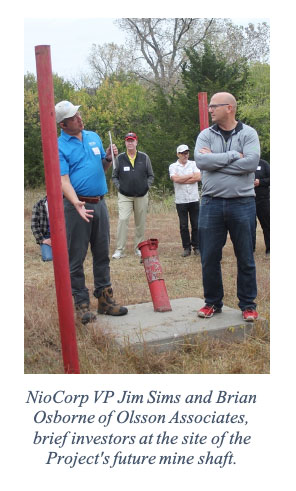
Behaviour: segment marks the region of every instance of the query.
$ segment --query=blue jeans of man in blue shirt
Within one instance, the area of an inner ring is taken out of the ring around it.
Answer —
[[[228,231],[232,242],[237,260],[237,293],[240,309],[244,310],[248,308],[255,309],[257,305],[253,302],[257,295],[256,270],[253,252],[253,237],[255,226],[256,207],[254,197],[232,198],[213,198],[209,196],[203,196],[201,203],[199,217],[199,238],[202,268],[205,303],[221,308],[223,304],[222,300],[224,295],[221,267],[222,250],[226,242]]]

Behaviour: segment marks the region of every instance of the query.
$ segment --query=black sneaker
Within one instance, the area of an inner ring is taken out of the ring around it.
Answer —
[[[200,252],[198,248],[195,248],[194,250],[194,254],[195,256],[199,256],[200,254]]]
[[[189,249],[184,249],[183,254],[182,252],[182,257],[187,257],[191,255],[191,250]]]

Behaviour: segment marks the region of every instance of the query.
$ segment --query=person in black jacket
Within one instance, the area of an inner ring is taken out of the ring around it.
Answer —
[[[116,159],[112,175],[112,179],[115,186],[118,190],[118,200],[119,218],[117,230],[117,242],[116,249],[112,257],[115,259],[119,259],[124,256],[127,238],[129,221],[132,211],[134,214],[135,228],[134,249],[136,255],[141,256],[141,253],[138,248],[138,244],[144,240],[144,236],[146,217],[148,206],[148,191],[154,180],[154,176],[150,159],[147,154],[137,151],[138,136],[134,133],[130,132],[125,137],[126,152],[119,154]]]
[[[254,183],[256,196],[256,214],[262,227],[267,255],[271,254],[270,253],[270,167],[268,162],[260,158],[257,169],[255,173],[255,179]],[[256,237],[254,237],[254,251],[255,249],[256,241]]]

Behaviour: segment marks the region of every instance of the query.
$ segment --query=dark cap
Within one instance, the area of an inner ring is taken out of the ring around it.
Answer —
[[[138,140],[138,138],[136,134],[132,132],[131,132],[127,134],[126,133],[125,140],[129,139]]]

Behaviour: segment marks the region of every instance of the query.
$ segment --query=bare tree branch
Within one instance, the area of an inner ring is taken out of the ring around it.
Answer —
[[[206,22],[202,19],[184,18],[167,19],[159,18],[155,19],[145,18],[138,19],[134,18],[126,18],[119,21],[120,27],[128,32],[133,38],[135,45],[137,42],[144,59],[154,74],[155,81],[167,92],[177,83],[176,78],[181,66],[184,61],[185,53],[184,48],[201,43],[211,27],[212,19]]]
[[[100,80],[113,74],[117,74],[125,71],[132,73],[151,84],[160,86],[167,93],[181,83],[181,68],[187,58],[186,49],[203,49],[203,45],[206,39],[218,51],[222,51],[227,54],[230,61],[234,61],[240,57],[245,57],[251,61],[266,61],[269,53],[269,45],[268,41],[269,27],[264,23],[257,26],[250,24],[247,28],[235,25],[228,19],[168,18],[123,18],[115,20],[120,28],[127,32],[128,37],[126,46],[118,46],[113,43],[101,46],[94,45],[89,61],[93,71]]]

